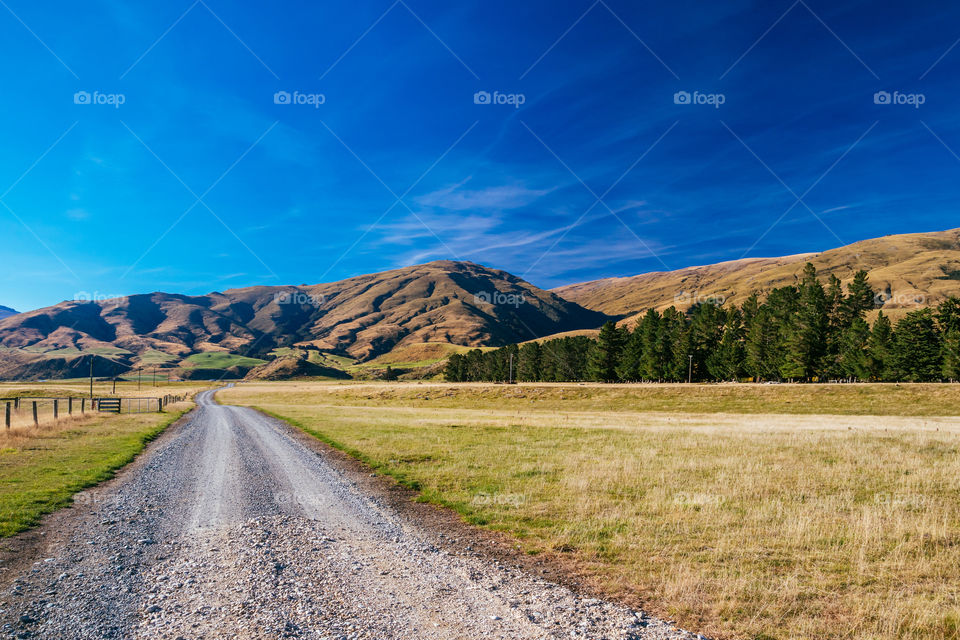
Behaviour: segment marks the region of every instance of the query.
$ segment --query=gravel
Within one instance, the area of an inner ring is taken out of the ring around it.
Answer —
[[[204,392],[188,422],[150,447],[144,462],[127,471],[110,489],[84,492],[68,534],[47,547],[46,555],[13,580],[0,596],[0,638],[105,638],[194,639],[313,638],[317,639],[450,638],[468,637],[517,640],[530,638],[693,639],[697,636],[620,605],[587,597],[468,548],[450,552],[433,533],[404,518],[373,496],[367,495],[323,458],[293,438],[286,426],[251,409],[216,405],[211,392]]]

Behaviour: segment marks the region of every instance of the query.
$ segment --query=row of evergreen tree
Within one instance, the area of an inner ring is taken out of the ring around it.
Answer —
[[[881,310],[871,327],[865,317],[876,306],[876,297],[864,270],[857,273],[845,292],[838,277],[831,275],[826,287],[820,282],[813,264],[807,264],[797,284],[775,289],[762,301],[754,294],[740,306],[725,307],[711,302],[695,305],[684,313],[671,306],[662,313],[651,309],[630,329],[607,322],[596,339],[580,336],[514,345],[484,352],[478,349],[449,357],[444,376],[450,381],[504,381],[511,380],[528,381],[728,381],[750,379],[757,381],[931,381],[960,379],[960,298],[952,297],[933,309],[912,310],[894,325]]]

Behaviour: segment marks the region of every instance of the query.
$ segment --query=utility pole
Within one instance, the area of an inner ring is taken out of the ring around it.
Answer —
[[[115,395],[116,393],[116,386],[117,378],[116,376],[113,378],[112,395]]]
[[[157,388],[157,368],[158,367],[154,366],[153,371],[153,386]]]
[[[688,384],[692,383],[692,365],[693,357],[692,355],[688,355],[689,360],[688,375]]]
[[[509,371],[508,384],[513,384],[513,368],[514,356],[511,352],[509,363]]]
[[[142,367],[138,367],[137,371],[138,373],[138,392],[140,391],[141,385],[141,371]]]
[[[95,355],[91,354],[90,358],[89,369],[89,394],[91,401],[93,397],[93,368]]]

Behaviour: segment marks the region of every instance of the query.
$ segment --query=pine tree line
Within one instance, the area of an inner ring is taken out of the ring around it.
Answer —
[[[960,298],[951,297],[934,309],[911,310],[894,326],[881,310],[871,327],[865,314],[875,308],[875,295],[864,270],[857,273],[845,291],[839,279],[832,274],[824,287],[813,265],[808,262],[798,284],[774,289],[763,301],[754,293],[742,305],[726,307],[712,302],[697,304],[684,313],[671,306],[662,313],[649,309],[632,329],[606,322],[596,339],[579,336],[508,346],[485,352],[478,349],[450,356],[444,373],[448,381],[506,381],[511,378],[518,381],[578,381],[629,382],[728,381],[750,379],[757,381],[904,381],[921,382],[960,379]]]

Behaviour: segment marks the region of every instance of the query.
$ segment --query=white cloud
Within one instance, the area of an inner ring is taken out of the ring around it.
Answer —
[[[423,206],[459,211],[475,209],[512,209],[527,206],[551,191],[546,189],[531,189],[521,185],[508,185],[492,186],[479,189],[462,189],[464,183],[459,183],[418,197],[414,200]]]

